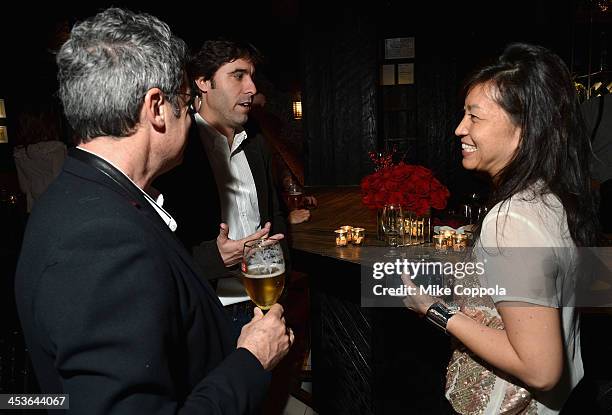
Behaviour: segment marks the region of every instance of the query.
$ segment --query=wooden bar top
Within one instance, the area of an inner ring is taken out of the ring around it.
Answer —
[[[361,201],[361,192],[359,186],[348,186],[344,187],[314,187],[306,188],[304,194],[316,196],[319,206],[311,211],[311,216],[309,221],[291,226],[289,233],[293,249],[315,254],[322,255],[360,264],[362,247],[349,244],[344,247],[336,247],[335,242],[335,235],[334,231],[344,225],[365,228],[365,239],[363,247],[369,247],[374,246],[383,247],[384,243],[376,239],[376,212],[367,208]]]
[[[367,265],[385,258],[397,258],[420,259],[427,258],[447,261],[464,259],[464,253],[446,252],[439,252],[434,249],[431,243],[421,245],[392,248],[376,238],[376,211],[367,208],[361,201],[362,196],[359,186],[347,186],[343,187],[316,187],[306,188],[304,194],[316,196],[318,203],[318,207],[312,210],[310,220],[306,222],[290,226],[289,231],[290,244],[293,250],[318,255],[362,265]],[[344,225],[365,228],[365,241],[360,247],[351,244],[341,247],[336,246],[334,231]]]

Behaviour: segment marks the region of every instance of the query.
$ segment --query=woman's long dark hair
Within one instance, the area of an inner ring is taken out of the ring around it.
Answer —
[[[500,202],[507,203],[514,194],[525,190],[541,179],[547,186],[542,191],[550,191],[559,198],[566,212],[568,227],[572,238],[577,246],[594,246],[597,236],[597,216],[590,184],[590,144],[569,71],[563,61],[555,54],[543,47],[516,43],[508,46],[496,62],[477,71],[467,81],[465,91],[469,92],[475,85],[486,84],[492,86],[495,92],[492,97],[509,116],[512,122],[522,130],[519,145],[511,161],[493,178],[494,188],[491,196],[490,207]]]

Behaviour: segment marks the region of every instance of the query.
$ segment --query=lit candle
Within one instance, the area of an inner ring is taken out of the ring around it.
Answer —
[[[348,242],[347,239],[347,231],[342,229],[337,229],[339,230],[335,230],[336,236],[336,246],[346,246]]]
[[[453,236],[453,250],[458,252],[463,251],[466,249],[467,245],[467,239],[466,235],[461,234],[457,234]]]
[[[363,228],[353,228],[352,231],[352,243],[355,245],[361,245],[365,236],[365,229]]]
[[[353,227],[348,225],[344,225],[346,226],[341,226],[340,229],[346,232],[346,238],[347,242],[351,242],[352,240],[352,233]]]
[[[435,249],[441,251],[446,251],[447,247],[446,239],[444,235],[434,235],[433,237],[434,245]]]
[[[403,219],[403,227],[404,231],[403,236],[403,245],[411,245],[413,240],[412,235],[412,221],[410,217],[408,217]]]
[[[420,244],[424,243],[424,219],[420,219],[416,221],[416,233],[417,243]]]
[[[443,233],[443,235],[446,240],[446,244],[448,247],[452,247],[453,245],[453,238],[456,233],[454,230],[444,230]]]

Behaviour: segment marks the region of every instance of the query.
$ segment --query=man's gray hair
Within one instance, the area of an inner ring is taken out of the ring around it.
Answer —
[[[96,137],[103,136],[123,137],[131,135],[136,129],[144,97],[149,89],[156,87],[162,90],[173,105],[175,114],[179,111],[175,95],[184,83],[184,71],[188,56],[187,47],[184,41],[173,35],[167,24],[148,14],[138,14],[120,8],[110,8],[97,15],[75,25],[69,38],[57,54],[59,93],[67,119],[81,141],[86,142]]]

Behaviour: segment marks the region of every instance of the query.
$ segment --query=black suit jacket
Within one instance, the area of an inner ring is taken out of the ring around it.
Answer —
[[[153,185],[164,194],[164,205],[177,221],[178,225],[176,234],[193,254],[196,261],[202,268],[207,270],[207,276],[212,279],[228,275],[228,269],[224,267],[216,243],[221,221],[221,209],[217,186],[209,160],[200,138],[195,120],[190,130],[182,164],[159,178]],[[263,135],[250,132],[241,145],[250,167],[256,187],[261,227],[267,222],[271,223],[270,235],[287,232],[285,212],[279,202],[272,173],[272,155]],[[287,271],[290,267],[290,259],[286,241],[281,242],[284,252]]]
[[[75,149],[66,162],[62,173],[38,201],[28,223],[16,276],[16,296],[20,318],[37,377],[44,393],[69,393],[71,414],[162,414],[245,413],[255,411],[263,399],[270,377],[255,357],[245,349],[236,349],[228,318],[210,285],[196,271],[191,257],[135,186],[110,165],[96,157]]]

